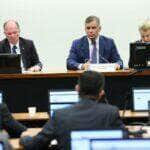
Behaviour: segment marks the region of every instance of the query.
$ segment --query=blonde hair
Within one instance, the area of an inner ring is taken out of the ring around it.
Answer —
[[[145,31],[150,30],[150,19],[146,19],[139,27],[139,31]]]

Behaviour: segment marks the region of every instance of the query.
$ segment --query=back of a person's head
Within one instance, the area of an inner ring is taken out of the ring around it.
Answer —
[[[104,76],[100,73],[93,71],[86,71],[79,77],[78,84],[80,88],[79,91],[79,95],[80,97],[89,96],[93,96],[97,97],[98,96],[100,91],[104,88]]]

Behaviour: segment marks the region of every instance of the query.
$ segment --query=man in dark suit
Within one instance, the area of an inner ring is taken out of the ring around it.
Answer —
[[[10,53],[21,54],[21,62],[22,66],[25,70],[34,71],[40,71],[42,69],[42,65],[40,61],[34,45],[33,42],[33,41],[25,39],[21,37],[20,36],[20,28],[18,22],[17,22],[13,20],[7,20],[9,21],[5,22],[3,27],[4,29],[4,33],[6,36],[6,38],[0,42],[0,53]]]
[[[7,107],[7,105],[3,103],[1,103],[0,106],[0,128],[6,130],[10,136],[11,137],[20,137],[21,133],[26,130],[26,127],[24,126],[13,118]]]
[[[67,59],[67,69],[71,70],[86,69],[88,68],[90,63],[97,63],[95,64],[102,63],[116,63],[116,69],[119,69],[123,67],[123,63],[118,52],[114,42],[113,40],[104,36],[100,35],[99,34],[101,30],[101,27],[99,18],[95,16],[89,16],[85,21],[85,31],[87,35],[82,37],[79,39],[73,41],[70,51],[70,53]],[[95,51],[95,55],[94,53]]]
[[[80,77],[78,81],[78,86],[77,84],[76,89],[79,93],[79,95],[80,101],[76,104],[70,107],[58,110],[54,112],[51,120],[47,122],[40,133],[32,138],[27,136],[22,138],[20,142],[25,148],[26,149],[32,149],[36,150],[41,149],[46,149],[52,139],[56,139],[58,142],[58,149],[65,150],[69,150],[70,148],[70,132],[73,130],[92,130],[109,129],[124,128],[124,126],[120,117],[119,114],[117,107],[104,103],[102,103],[102,101],[104,94],[104,77],[99,73],[91,71],[88,71],[83,73]],[[24,135],[29,135],[29,133],[24,133]]]

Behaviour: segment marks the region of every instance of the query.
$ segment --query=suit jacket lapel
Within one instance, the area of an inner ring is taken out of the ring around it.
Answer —
[[[25,46],[21,38],[19,38],[19,44],[21,56],[22,58],[23,65],[26,69],[27,62],[27,59],[25,58],[26,56],[25,50]]]
[[[89,59],[89,45],[87,37],[85,36],[83,40],[83,45],[82,50],[84,53],[85,59]]]
[[[104,42],[102,37],[100,35],[99,40],[99,53],[102,57],[103,56],[105,47],[104,46]]]
[[[4,52],[7,53],[11,53],[11,50],[10,45],[7,39],[6,39],[5,43],[6,42],[4,45],[4,50],[5,48]]]

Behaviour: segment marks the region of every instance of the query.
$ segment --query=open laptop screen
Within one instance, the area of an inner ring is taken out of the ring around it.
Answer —
[[[1,140],[0,143],[0,150],[4,150],[4,144]]]
[[[150,88],[134,88],[132,89],[133,95],[133,110],[136,111],[148,111],[148,101],[150,101]]]
[[[103,140],[99,139],[101,140],[95,140],[91,141],[90,145],[90,149],[86,149],[89,150],[113,150],[111,149],[116,150],[131,150],[129,149],[134,150],[149,150],[150,148],[150,139],[115,139],[107,140]]]
[[[82,149],[87,150],[92,150],[90,149],[91,143],[92,140],[103,139],[122,139],[124,135],[123,130],[88,130],[90,131],[86,130],[82,130],[78,131],[72,131],[71,134],[71,150],[79,150],[81,147],[82,144]]]
[[[79,98],[78,100],[78,95],[77,91],[73,90],[51,90],[50,92],[49,90],[49,94],[50,110],[51,114],[49,115],[52,115],[53,111],[59,109],[67,107],[72,105],[78,102]]]

